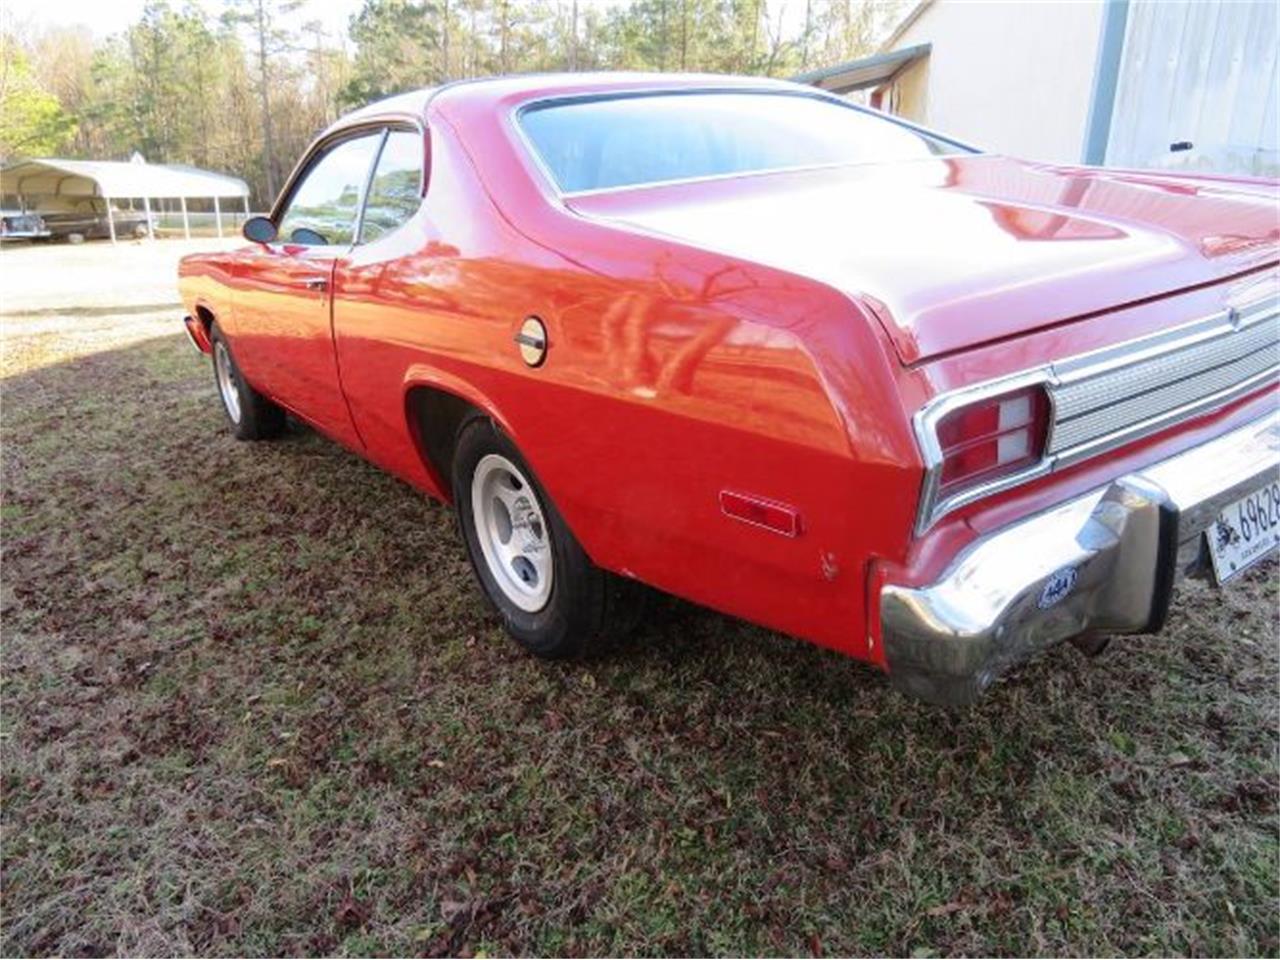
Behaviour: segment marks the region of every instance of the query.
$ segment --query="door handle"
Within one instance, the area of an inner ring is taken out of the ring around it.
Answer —
[[[328,284],[328,278],[324,276],[305,277],[301,282],[306,289],[316,291],[323,291],[327,290]]]

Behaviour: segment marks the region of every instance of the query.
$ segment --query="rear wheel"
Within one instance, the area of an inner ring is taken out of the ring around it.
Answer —
[[[226,339],[215,322],[210,329],[212,345],[214,377],[223,407],[234,434],[240,440],[264,440],[280,435],[285,426],[285,415],[282,409],[257,391],[244,380],[237,367]]]
[[[488,418],[477,417],[465,423],[460,430],[452,466],[452,489],[458,521],[475,574],[485,594],[502,617],[506,631],[530,653],[553,660],[578,656],[598,647],[622,585],[591,562],[515,446]]]

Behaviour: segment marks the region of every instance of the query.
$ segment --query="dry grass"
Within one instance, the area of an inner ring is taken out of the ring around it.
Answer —
[[[2,931],[4,954],[626,953],[1275,954],[1280,950],[1277,567],[1270,563],[1221,596],[1196,583],[1182,588],[1166,635],[1120,641],[1097,663],[1065,648],[1017,674],[971,711],[944,713],[897,696],[879,675],[848,660],[673,601],[658,603],[638,637],[613,657],[583,665],[547,665],[522,656],[503,636],[474,588],[448,511],[301,428],[277,444],[239,445],[225,434],[208,371],[162,314],[6,321],[3,364]]]

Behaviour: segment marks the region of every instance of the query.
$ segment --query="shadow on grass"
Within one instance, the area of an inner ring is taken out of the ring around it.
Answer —
[[[3,946],[8,953],[759,953],[1275,953],[1277,673],[1274,565],[1222,596],[1188,585],[1165,636],[1124,641],[1095,667],[1066,650],[1022,671],[971,711],[941,712],[899,697],[876,672],[828,652],[663,597],[654,602],[638,634],[611,656],[578,665],[545,664],[524,656],[503,635],[474,586],[449,512],[313,433],[296,427],[280,443],[241,445],[227,436],[207,368],[176,335],[86,357],[3,380],[3,489]]]

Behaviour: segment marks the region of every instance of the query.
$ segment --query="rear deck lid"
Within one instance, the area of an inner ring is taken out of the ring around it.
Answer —
[[[812,277],[863,299],[875,310],[902,361],[908,364],[1223,279],[1275,262],[1280,238],[1280,191],[1276,184],[1041,166],[989,154],[764,174],[567,196],[566,203],[580,214]]]

